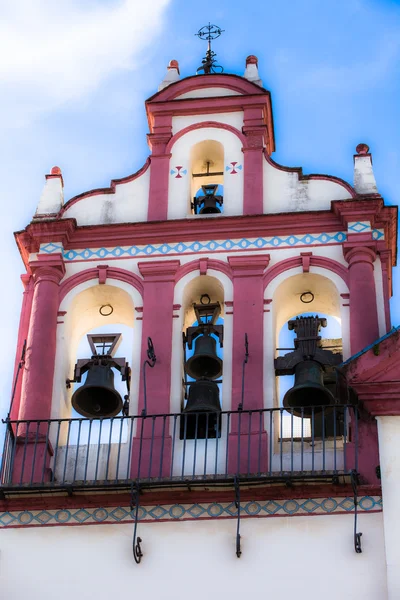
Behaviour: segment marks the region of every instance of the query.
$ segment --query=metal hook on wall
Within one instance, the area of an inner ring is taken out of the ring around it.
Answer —
[[[134,529],[132,547],[133,554],[135,562],[138,564],[140,563],[143,555],[141,548],[141,544],[142,540],[140,537],[137,537],[138,509],[139,511],[139,487],[132,483],[131,490],[131,503],[130,508],[132,512],[135,508],[134,521]]]
[[[239,479],[236,475],[234,479],[235,493],[235,506],[237,509],[237,521],[236,544],[236,555],[239,559],[242,553],[241,550],[240,522],[240,514],[241,510],[240,499],[240,484]]]
[[[356,553],[362,553],[361,540],[362,532],[357,532],[358,500],[358,492],[357,488],[358,484],[358,473],[354,470],[352,470],[351,475],[351,483],[353,491],[354,511],[354,547]]]
[[[144,403],[144,407],[142,411],[142,416],[147,416],[147,397],[146,374],[146,364],[151,368],[155,366],[157,358],[155,352],[153,343],[151,338],[148,336],[147,343],[147,358],[143,364],[143,375]]]

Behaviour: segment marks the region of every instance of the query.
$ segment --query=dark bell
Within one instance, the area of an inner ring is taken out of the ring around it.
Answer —
[[[295,383],[293,387],[287,391],[282,402],[284,407],[293,409],[293,415],[309,417],[312,415],[312,407],[320,407],[313,409],[315,413],[320,412],[322,406],[328,406],[335,403],[335,399],[332,393],[323,384],[323,368],[317,361],[307,360],[298,364],[295,369]],[[304,408],[302,413],[300,407]]]
[[[122,410],[123,402],[121,397],[114,387],[114,374],[110,366],[104,365],[92,365],[88,371],[85,383],[74,392],[71,402],[74,409],[81,415],[89,418],[104,417],[108,418],[116,416]]]
[[[184,412],[220,412],[221,408],[219,398],[219,389],[217,384],[211,381],[204,380],[200,380],[192,383],[189,388],[188,400]]]
[[[202,335],[195,340],[195,347],[194,354],[186,361],[185,370],[189,376],[195,379],[203,378],[214,379],[218,377],[222,374],[222,360],[217,356],[216,349],[216,340],[212,336],[206,335]]]
[[[199,214],[212,214],[221,213],[221,210],[219,206],[217,206],[218,202],[216,198],[213,196],[206,196],[203,198],[201,198],[203,206],[202,207],[199,212]]]

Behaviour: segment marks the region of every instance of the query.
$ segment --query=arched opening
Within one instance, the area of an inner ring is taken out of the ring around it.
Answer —
[[[310,452],[314,461],[329,459],[329,443],[338,448],[343,430],[343,423],[340,412],[336,407],[336,379],[335,366],[342,361],[343,343],[347,344],[348,324],[343,317],[346,310],[342,305],[340,293],[346,290],[338,288],[339,282],[330,277],[317,273],[304,273],[299,270],[294,274],[282,273],[268,288],[271,311],[265,318],[271,329],[266,342],[267,397],[273,399],[272,406],[276,408],[270,434],[283,462],[301,460],[300,469],[306,464]],[[319,445],[323,446],[324,452],[320,451]]]
[[[223,314],[223,289],[219,281],[209,276],[199,276],[185,289],[184,302],[183,352],[182,373],[183,389],[182,410],[184,417],[181,421],[181,428],[180,435],[181,439],[200,439],[220,437],[221,433],[221,422],[220,415],[222,398],[224,321]]]
[[[53,471],[56,480],[95,480],[129,476],[129,440],[132,435],[132,425],[129,419],[124,418],[128,413],[135,414],[138,393],[141,335],[141,324],[134,320],[134,300],[140,301],[139,293],[123,282],[115,282],[116,285],[100,284],[89,281],[68,293],[60,308],[65,308],[65,321],[58,335],[55,379],[60,383],[55,388],[53,403],[53,417],[67,419],[53,422],[50,437],[55,449]],[[132,373],[130,380],[130,399],[132,403],[130,409],[127,380],[122,377],[122,371],[111,362],[105,361],[108,377],[105,381],[92,366],[102,363],[109,356],[121,365],[126,365],[125,374]],[[99,398],[108,392],[118,400],[108,416],[108,408],[105,412]],[[76,381],[77,368],[89,361],[90,368],[82,370],[82,376]],[[101,404],[101,415],[96,414],[96,401]],[[114,349],[106,344],[115,339]],[[72,380],[68,388],[64,385],[67,379]],[[73,406],[72,401],[75,396],[78,400]]]
[[[224,191],[224,150],[223,146],[220,142],[213,140],[205,140],[196,144],[191,148],[190,159],[191,189],[191,207],[192,213],[202,215],[223,213]]]
[[[194,381],[185,370],[186,363],[195,353],[200,335],[193,340],[192,349],[188,348],[187,340],[182,336],[187,335],[189,329],[197,325],[197,317],[193,304],[200,304],[201,296],[208,295],[211,305],[220,304],[220,313],[215,324],[223,329],[223,339],[214,337],[215,347],[210,352],[222,362],[221,371],[212,381],[217,386],[219,407],[223,410],[230,410],[232,317],[225,312],[225,298],[231,299],[232,289],[231,283],[225,275],[214,272],[216,276],[206,275],[198,275],[198,271],[188,274],[178,282],[175,291],[174,302],[181,304],[179,319],[174,319],[174,338],[172,360],[172,386],[171,404],[173,412],[182,412],[179,421],[184,425],[171,430],[175,440],[175,448],[173,466],[173,474],[190,473],[200,474],[206,472],[215,472],[215,469],[223,469],[225,455],[221,448],[226,447],[227,433],[227,422],[226,415],[220,416],[219,411],[214,411],[213,419],[203,417],[203,424],[198,416],[192,417],[192,436],[190,436],[188,421],[184,430],[185,416],[185,409],[188,405],[190,388]],[[202,399],[195,396],[194,401]],[[215,401],[215,396],[210,399]]]

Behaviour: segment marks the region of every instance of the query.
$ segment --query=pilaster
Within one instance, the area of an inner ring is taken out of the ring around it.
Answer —
[[[172,115],[165,116],[157,115],[154,121],[153,132],[148,135],[148,142],[151,148],[152,152],[151,156],[149,198],[148,203],[148,221],[166,220],[168,211],[168,197],[169,167],[171,154],[166,151],[167,145],[172,136]]]
[[[228,260],[232,270],[234,291],[233,304],[232,386],[232,410],[236,410],[242,400],[242,383],[243,363],[245,356],[245,335],[247,334],[249,354],[248,361],[245,367],[245,376],[243,400],[243,410],[263,409],[263,324],[264,310],[263,287],[263,273],[269,262],[269,255],[258,255],[230,256]],[[267,433],[259,428],[264,426],[256,413],[251,420],[246,415],[240,414],[232,417],[231,430],[231,438],[229,444],[229,466],[230,472],[245,472],[249,470],[256,472],[265,467],[267,463]]]
[[[174,295],[175,275],[180,265],[180,260],[141,262],[137,265],[144,281],[141,365],[147,358],[147,341],[150,336],[154,345],[157,360],[153,369],[148,368],[146,375],[146,386],[147,414],[168,414],[170,409],[171,366]],[[132,447],[132,465],[131,469],[132,477],[138,477],[138,458],[140,453],[142,457],[141,464],[142,476],[158,476],[170,473],[171,450],[172,446],[168,419],[163,424],[159,418],[155,428],[152,420],[145,420],[143,426],[143,432],[139,426]],[[139,414],[145,408],[143,369],[139,394]]]
[[[266,126],[263,121],[261,107],[245,107],[244,114],[244,122],[243,131],[247,140],[247,145],[243,148],[244,158],[244,201],[243,214],[247,215],[263,213],[263,162],[264,142],[267,130]]]
[[[65,268],[61,254],[48,256],[38,254],[36,260],[29,262],[33,278],[33,295],[27,342],[18,420],[26,422],[20,424],[16,437],[17,444],[13,477],[19,480],[38,481],[47,473],[49,460],[52,452],[50,442],[46,437],[47,423],[39,424],[31,421],[50,419],[51,415],[56,346],[56,332],[59,301],[59,284],[65,273]]]
[[[376,291],[374,275],[374,262],[376,258],[376,243],[367,235],[365,240],[355,239],[362,236],[348,236],[349,241],[344,244],[344,255],[349,265],[350,313],[350,337],[351,353],[356,354],[379,337]]]

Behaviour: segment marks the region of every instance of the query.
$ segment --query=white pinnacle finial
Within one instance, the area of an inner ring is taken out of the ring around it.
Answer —
[[[41,195],[34,217],[34,219],[53,218],[58,214],[63,205],[64,196],[63,195],[63,179],[61,170],[57,165],[51,168],[50,174],[46,174],[46,182]]]
[[[167,72],[163,80],[159,86],[157,91],[160,91],[171,84],[180,79],[179,64],[177,60],[171,60],[167,68]]]
[[[362,195],[367,194],[376,194],[378,191],[372,165],[372,158],[369,152],[369,145],[362,143],[356,147],[357,154],[354,155],[354,187],[357,193]]]
[[[250,81],[262,87],[262,81],[260,78],[258,71],[258,60],[256,56],[251,55],[246,58],[246,67],[244,77]]]

